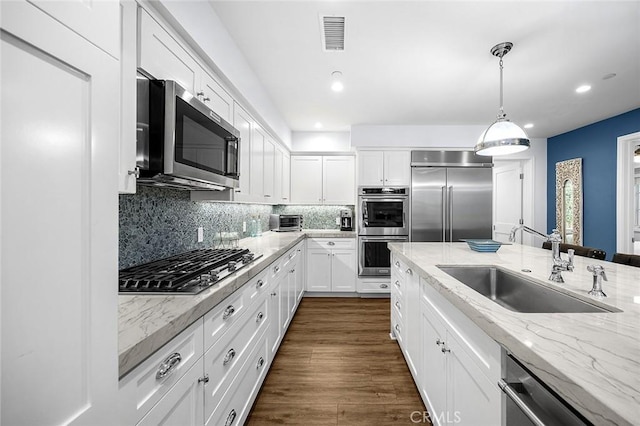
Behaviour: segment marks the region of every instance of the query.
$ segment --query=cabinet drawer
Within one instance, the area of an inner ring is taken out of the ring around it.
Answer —
[[[205,416],[210,415],[216,408],[230,381],[237,373],[246,360],[256,341],[256,336],[261,335],[268,326],[267,299],[262,297],[260,302],[232,327],[214,346],[205,353],[205,363],[204,370],[210,379],[205,391]]]
[[[267,291],[270,280],[269,276],[270,276],[268,268],[261,272],[255,277],[248,282],[241,290],[244,294],[244,300],[246,300],[247,306],[251,307],[255,301],[260,299]]]
[[[357,291],[360,293],[390,293],[391,289],[391,285],[390,285],[389,281],[372,281],[358,280],[357,287]]]
[[[397,315],[396,311],[392,309],[391,320],[391,327],[394,334],[397,340],[401,347],[402,347],[404,343],[403,336],[403,327],[404,327],[402,322]]]
[[[204,315],[204,349],[208,350],[226,331],[230,329],[237,319],[241,317],[246,308],[245,293],[241,288],[225,299],[220,304]]]
[[[120,413],[123,419],[127,419],[126,423],[135,424],[166,394],[202,355],[203,351],[203,327],[202,320],[198,320],[155,353],[123,378],[119,383],[119,401]]]
[[[337,238],[333,239],[323,238],[315,238],[307,240],[308,248],[311,249],[325,249],[329,250],[340,249],[351,249],[355,250],[356,246],[356,238]]]
[[[268,369],[269,361],[269,347],[267,337],[268,333],[263,333],[238,373],[229,386],[225,387],[227,390],[217,407],[210,416],[205,415],[206,423],[207,426],[216,426],[220,425],[231,426],[236,426],[244,424],[248,415],[250,409]]]
[[[391,296],[391,306],[396,316],[401,323],[404,323],[404,308],[405,308],[403,299],[398,297],[395,294]]]
[[[501,355],[500,346],[472,321],[456,308],[421,277],[420,282],[420,297],[421,303],[430,307],[432,311],[435,311],[447,328],[459,341],[461,347],[493,383],[497,383],[500,378]]]

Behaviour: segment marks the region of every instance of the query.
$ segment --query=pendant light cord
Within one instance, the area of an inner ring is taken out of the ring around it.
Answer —
[[[500,59],[499,63],[500,69],[500,106],[499,110],[498,119],[502,119],[505,118],[506,114],[504,113],[503,102],[503,60],[501,56]]]

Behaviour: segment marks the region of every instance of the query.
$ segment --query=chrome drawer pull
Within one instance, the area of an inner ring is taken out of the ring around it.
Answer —
[[[277,274],[280,270],[280,267],[279,266],[275,266],[273,270],[275,271],[273,272]]]
[[[259,312],[256,318],[256,322],[261,322],[264,317],[264,314],[261,312]]]
[[[258,288],[258,289],[263,287],[264,285],[264,281],[262,280],[258,280],[256,284],[256,288]]]
[[[294,253],[290,253],[288,257],[290,260],[294,255]]]
[[[159,365],[158,370],[156,374],[156,379],[160,380],[172,373],[181,361],[181,354],[176,352],[172,354],[168,357]]]
[[[236,413],[235,409],[232,409],[229,414],[225,423],[225,426],[231,426],[233,423],[236,417]]]
[[[334,246],[335,244],[335,242],[329,241],[327,244],[330,246]]]
[[[410,275],[413,275],[413,272],[410,268],[406,270],[406,273]]]
[[[398,303],[396,300],[395,305],[400,311],[401,308],[401,304],[400,306],[399,301]]]
[[[395,328],[399,333],[400,329],[398,324],[397,323],[395,326]]]
[[[223,314],[223,320],[225,320],[235,313],[235,309],[233,305],[229,305],[225,310]]]
[[[264,364],[264,362],[265,362],[263,357],[260,357],[257,363],[256,369],[260,369]]]
[[[398,280],[396,280],[394,284],[399,288],[400,286],[400,284]]]
[[[445,343],[438,338],[436,341],[436,345],[438,345],[439,346],[444,344]]]
[[[396,267],[400,268],[400,264],[399,261],[396,261],[395,264]]]
[[[441,352],[444,353],[451,352],[450,349],[447,349],[444,344],[444,341],[441,348]]]
[[[233,348],[228,351],[223,360],[223,366],[225,366],[235,357],[236,353],[234,349]]]
[[[200,378],[198,378],[198,383],[205,383],[205,384],[209,382],[209,378],[208,374],[205,374],[205,376]]]
[[[388,285],[386,284],[380,284],[380,288],[381,288],[385,289],[383,288],[388,288]]]

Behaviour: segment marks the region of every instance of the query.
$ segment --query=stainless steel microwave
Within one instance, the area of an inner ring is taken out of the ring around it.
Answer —
[[[174,81],[166,80],[152,80],[139,76],[137,82],[137,165],[139,172],[138,183],[142,184],[192,190],[220,190],[239,187],[239,131]]]
[[[298,231],[302,231],[303,219],[302,215],[273,214],[271,213],[269,223],[269,229],[276,232]]]

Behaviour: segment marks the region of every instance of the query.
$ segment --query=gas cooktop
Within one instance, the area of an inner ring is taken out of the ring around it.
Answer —
[[[255,255],[247,249],[233,248],[229,249],[200,249],[163,259],[123,269],[119,273],[119,294],[139,293],[150,294],[196,294],[214,285],[229,275],[250,264],[263,255]]]

